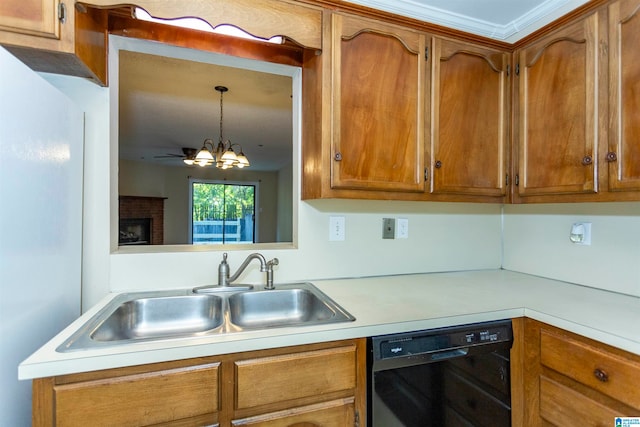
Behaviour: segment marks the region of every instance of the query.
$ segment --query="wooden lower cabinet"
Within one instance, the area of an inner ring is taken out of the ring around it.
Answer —
[[[526,319],[524,329],[523,390],[524,426],[569,425],[592,426],[614,426],[614,416],[640,416],[640,356],[623,351],[598,342],[531,319]]]
[[[354,398],[346,398],[292,409],[265,414],[232,421],[232,426],[269,427],[304,427],[327,426],[357,426],[356,422]]]
[[[201,358],[114,369],[33,380],[33,426],[142,426],[159,424],[175,426],[204,425],[214,425],[218,421],[220,398],[220,361],[215,358]]]
[[[183,360],[38,379],[33,381],[33,426],[144,426],[148,425],[181,426],[342,427],[365,423],[366,405],[366,339],[358,339]]]

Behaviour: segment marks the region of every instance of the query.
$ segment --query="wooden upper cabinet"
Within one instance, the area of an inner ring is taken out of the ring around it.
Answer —
[[[517,62],[519,67],[518,90],[518,166],[519,182],[517,188],[518,196],[565,194],[595,193],[597,189],[599,116],[598,92],[601,84],[598,80],[599,74],[599,14],[595,13],[548,36],[517,53]]]
[[[331,188],[358,189],[409,192],[423,192],[425,187],[424,180],[424,98],[426,78],[426,36],[422,33],[372,20],[335,13],[332,17],[332,157]]]
[[[0,0],[0,45],[1,45],[35,71],[72,75],[87,78],[102,84],[107,82],[106,69],[107,18],[105,14],[99,11],[73,7],[75,2],[65,0]]]
[[[431,191],[435,194],[446,193],[493,196],[505,196],[509,116],[508,77],[507,68],[510,56],[506,53],[467,43],[435,38],[432,41],[431,141]]]
[[[637,49],[640,44],[640,0],[621,0],[609,5],[609,104],[611,121],[609,128],[609,149],[605,159],[609,165],[609,191],[622,191],[627,190],[640,191],[640,56]]]
[[[0,4],[0,31],[4,31],[19,34],[25,34],[54,39],[60,39],[60,23],[58,7],[62,7],[58,0],[3,0]]]

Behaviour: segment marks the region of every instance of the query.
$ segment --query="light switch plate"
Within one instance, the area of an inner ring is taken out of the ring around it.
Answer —
[[[345,241],[345,216],[330,216],[329,221],[329,241]]]
[[[407,239],[409,234],[409,229],[408,231],[409,223],[409,222],[407,218],[397,218],[396,221],[396,238],[399,239]]]

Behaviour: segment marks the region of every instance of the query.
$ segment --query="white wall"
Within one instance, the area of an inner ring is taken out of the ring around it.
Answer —
[[[640,202],[634,203],[610,203],[510,205],[504,207],[504,256],[503,267],[507,269],[619,292],[633,295],[640,296]],[[592,222],[592,244],[588,246],[577,245],[570,242],[569,237],[571,226],[575,222]]]
[[[298,202],[298,246],[282,245],[280,249],[262,251],[267,258],[277,257],[281,260],[276,272],[276,281],[286,281],[472,269],[499,269],[501,260],[500,205],[358,201],[317,201],[312,203]],[[83,310],[87,309],[101,299],[107,292],[128,289],[150,289],[194,286],[216,282],[217,266],[222,256],[221,251],[205,251],[194,247],[195,252],[152,253],[138,254],[110,252],[110,187],[117,184],[117,178],[109,175],[109,161],[116,161],[109,142],[109,103],[108,89],[78,78],[46,75],[49,81],[66,93],[86,112],[85,187],[83,273]],[[405,240],[381,240],[383,216],[400,216],[409,218],[410,238]],[[329,217],[332,213],[346,216],[346,240],[342,242],[328,242]],[[251,251],[230,252],[229,259],[232,269],[238,266]],[[251,266],[243,280],[259,284],[263,279],[256,266]]]
[[[268,257],[278,257],[281,262],[276,272],[276,281],[285,281],[458,270],[502,268],[640,296],[640,203],[506,205],[502,216],[500,205],[370,201],[325,201],[298,202],[298,248],[282,245],[282,249],[261,251]],[[109,176],[109,157],[113,156],[109,144],[109,91],[81,79],[48,75],[50,81],[78,103],[86,113],[85,177],[83,273],[83,310],[87,309],[110,291],[182,287],[213,283],[216,279],[216,269],[221,257],[221,251],[131,254],[127,253],[110,253],[110,188],[115,177]],[[410,238],[406,240],[381,240],[381,221],[384,216],[409,217]],[[572,245],[568,239],[570,225],[577,221],[593,222],[593,244],[589,246]],[[346,241],[328,242],[328,217],[335,213],[346,217]],[[237,267],[250,251],[230,252],[229,259],[232,268]],[[242,280],[257,284],[263,279],[254,265]]]
[[[285,282],[318,279],[474,269],[494,269],[500,267],[500,206],[490,205],[441,204],[363,201],[317,201],[311,203],[301,202],[299,208],[299,244],[297,249],[268,250],[260,251],[268,258],[277,257],[281,261],[275,272],[276,282]],[[113,290],[166,288],[212,284],[217,280],[217,266],[223,256],[220,251],[204,252],[124,255],[115,253],[111,258],[111,286]],[[409,218],[410,239],[382,240],[382,217],[391,215]],[[344,215],[346,220],[346,240],[342,242],[329,242],[329,215]],[[233,271],[250,252],[242,251],[229,253],[229,261]],[[245,282],[262,283],[263,279],[255,264]],[[195,268],[202,265],[206,268]]]
[[[110,208],[109,193],[112,185],[117,185],[117,177],[110,177],[109,166],[112,156],[109,144],[109,119],[110,109],[108,88],[103,88],[85,79],[49,74],[41,75],[73,100],[85,114],[85,128],[83,218],[82,307],[84,312],[109,292],[111,268],[110,263]]]

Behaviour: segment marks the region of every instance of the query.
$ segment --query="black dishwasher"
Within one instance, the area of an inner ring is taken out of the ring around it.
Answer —
[[[510,319],[490,322],[373,337],[369,339],[368,418],[370,427],[428,427],[433,426],[498,427],[511,425],[510,384],[510,350],[513,338]]]

